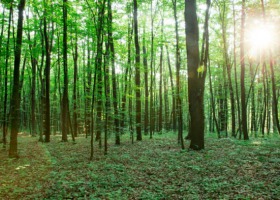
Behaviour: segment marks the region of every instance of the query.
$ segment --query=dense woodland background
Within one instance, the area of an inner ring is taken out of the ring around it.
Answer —
[[[62,135],[62,141],[74,140],[80,133],[91,138],[91,144],[94,140],[99,142],[99,147],[104,147],[104,153],[107,154],[107,139],[115,137],[115,144],[120,144],[123,134],[131,134],[130,140],[142,140],[142,136],[152,138],[155,133],[164,133],[170,130],[178,133],[178,143],[184,148],[184,138],[188,137],[191,141],[190,148],[197,150],[204,149],[204,133],[209,132],[221,137],[233,137],[246,139],[280,133],[279,122],[280,70],[280,43],[279,39],[280,29],[280,2],[276,0],[244,0],[240,1],[218,0],[213,1],[151,0],[118,1],[110,0],[83,1],[69,0],[58,1],[40,0],[21,1],[2,0],[0,6],[0,92],[0,123],[3,145],[10,144],[9,157],[17,157],[17,132],[26,132],[33,136],[38,136],[40,141],[51,142],[53,135]],[[92,144],[91,146],[91,159],[94,153]]]

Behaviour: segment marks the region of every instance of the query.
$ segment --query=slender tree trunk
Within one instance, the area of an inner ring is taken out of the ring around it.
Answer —
[[[35,57],[32,52],[37,43],[35,38],[36,36],[36,31],[34,35],[34,41],[32,46],[31,41],[31,35],[29,30],[28,32],[29,50],[30,51],[31,61],[31,69],[32,73],[31,78],[31,135],[34,137],[36,134],[36,75],[37,61]],[[29,21],[29,14],[27,14],[27,21]],[[29,29],[29,25],[28,23],[28,27]]]
[[[90,133],[93,132],[93,127],[91,127],[91,118],[93,118],[93,114],[91,111],[91,83],[92,75],[91,63],[90,44],[89,39],[88,37],[87,46],[87,62],[86,71],[87,76],[85,82],[85,92],[86,96],[85,101],[85,129],[86,137],[92,134]],[[95,94],[92,95],[93,97]],[[84,53],[85,55],[85,50]],[[93,124],[93,121],[92,122]]]
[[[43,8],[45,9],[44,14],[44,30],[43,28],[44,34],[45,48],[46,56],[46,60],[44,72],[45,80],[45,95],[44,93],[45,99],[44,97],[45,103],[44,102],[45,107],[44,114],[45,114],[44,121],[44,128],[45,142],[50,142],[50,131],[51,133],[50,126],[50,74],[51,60],[51,56],[49,39],[47,31],[47,23],[46,19],[47,11],[46,13],[47,8]],[[49,3],[47,2],[49,1],[45,2],[46,5]]]
[[[238,87],[237,76],[237,72],[236,51],[237,47],[236,49],[236,22],[235,11],[234,2],[233,4],[233,12],[234,28],[234,35],[233,48],[234,56],[233,60],[234,70],[235,88],[236,94],[237,112],[238,122],[239,128],[238,128],[241,134],[241,127],[240,129],[241,123],[240,106],[239,96]],[[235,133],[234,137],[238,136],[237,135],[237,133]]]
[[[136,90],[135,88],[136,100],[136,127],[137,141],[141,141],[142,140],[141,125],[141,91],[140,86],[141,88],[140,75],[140,47],[138,37],[138,13],[137,0],[133,0],[134,8],[134,14],[133,12],[134,20],[134,38],[136,55],[135,72],[135,84]]]
[[[162,84],[163,80],[162,80],[163,60],[163,29],[163,20],[162,18],[161,27],[161,40],[160,49],[160,53],[159,74],[160,78],[159,76],[159,108],[158,125],[158,132],[160,132],[161,134],[162,129],[163,113],[163,108],[162,91]]]
[[[177,120],[176,119],[177,114],[176,109],[176,93],[173,81],[173,77],[172,72],[170,59],[169,52],[167,44],[166,46],[168,62],[168,66],[169,70],[170,78],[172,93],[172,115],[171,113],[172,119],[171,118],[172,122],[172,128],[174,132],[176,129]]]
[[[232,68],[231,64],[229,60],[228,50],[227,39],[227,35],[226,31],[227,29],[226,14],[227,16],[226,9],[226,4],[224,0],[223,2],[223,9],[221,13],[220,14],[220,19],[222,23],[222,31],[224,50],[224,58],[226,67],[228,84],[230,94],[231,112],[231,135],[234,136],[235,134],[236,129],[235,126],[235,110],[234,93],[232,84],[231,73],[231,68]]]
[[[111,0],[108,0],[108,20],[109,25],[108,29],[109,43],[110,52],[110,56],[112,67],[112,79],[113,93],[113,97],[114,115],[114,121],[116,134],[115,135],[115,144],[120,145],[120,137],[119,114],[118,97],[117,90],[118,92],[117,83],[117,78],[115,72],[115,53],[112,30],[112,24],[113,20],[112,13],[111,4]]]
[[[126,108],[127,100],[128,82],[128,73],[131,67],[131,43],[132,39],[133,29],[129,22],[128,27],[128,52],[127,61],[127,65],[124,76],[124,90],[122,98],[122,109],[121,126],[123,132],[125,127],[125,122]]]
[[[240,55],[240,59],[241,65],[240,63],[241,69],[241,99],[242,117],[242,131],[244,138],[244,140],[248,140],[249,139],[247,125],[247,115],[246,102],[245,83],[245,61],[244,44],[244,40],[245,22],[245,0],[242,0],[242,7],[241,26],[241,32]]]
[[[64,79],[63,89],[62,106],[62,140],[63,142],[67,142],[68,140],[67,136],[69,131],[68,115],[69,111],[68,112],[69,108],[68,102],[69,104],[68,95],[68,75],[67,56],[67,47],[68,49],[67,40],[67,0],[63,0],[63,59]]]
[[[153,95],[154,85],[153,73],[154,63],[154,17],[152,11],[153,13],[153,6],[151,1],[151,9],[150,7],[151,13],[151,51],[150,68],[150,139],[152,139],[152,135],[153,137],[155,123],[154,122],[154,105],[153,101],[154,99]]]
[[[147,134],[148,134],[149,118],[149,101],[148,80],[148,69],[147,52],[146,47],[145,34],[144,32],[143,41],[143,58],[144,72],[145,90],[145,104],[144,121],[144,133]]]
[[[103,26],[104,20],[105,4],[105,0],[102,1],[104,2],[99,1],[98,21],[97,28],[97,51],[95,59],[95,67],[97,71],[97,100],[97,105],[96,112],[97,110],[96,133],[96,140],[99,141],[99,147],[100,149],[102,145],[101,130],[102,126],[101,125],[102,119],[101,121],[102,113],[102,88],[103,86],[102,81],[103,83],[102,76],[102,64],[103,36]]]
[[[215,101],[214,98],[213,90],[212,81],[211,68],[210,65],[208,69],[209,73],[209,77],[210,91],[211,106],[212,110],[212,114],[214,123],[216,127],[217,135],[218,133],[218,138],[221,138],[219,125],[218,122],[217,118],[216,117]]]
[[[20,122],[19,120],[20,116],[20,81],[19,83],[20,77],[20,69],[21,53],[22,45],[23,23],[23,12],[25,5],[25,0],[20,0],[18,8],[18,20],[17,31],[16,44],[14,54],[15,54],[14,65],[13,86],[12,94],[11,99],[11,129],[10,142],[9,157],[16,158],[18,157],[17,139],[17,135],[19,130]]]
[[[177,105],[176,109],[178,125],[178,143],[181,144],[181,148],[184,149],[183,131],[182,106],[180,92],[181,94],[181,90],[180,71],[181,64],[180,59],[179,38],[178,28],[177,11],[177,0],[173,0],[173,11],[175,22],[176,43],[176,105]]]
[[[4,108],[3,117],[3,144],[4,148],[6,147],[7,139],[6,139],[8,128],[7,110],[8,96],[8,70],[9,66],[8,66],[10,54],[9,51],[10,41],[11,27],[11,23],[13,10],[12,3],[10,6],[9,13],[8,30],[7,29],[8,33],[6,47],[6,52],[5,65],[4,82],[4,101],[3,110]]]
[[[78,129],[77,114],[78,112],[77,107],[77,103],[78,99],[77,98],[77,90],[78,72],[78,45],[77,28],[75,31],[75,44],[73,44],[73,52],[74,70],[74,77],[73,94],[73,133],[76,138],[78,134]]]

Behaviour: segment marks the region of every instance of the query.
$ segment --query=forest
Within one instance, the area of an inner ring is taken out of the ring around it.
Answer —
[[[0,199],[280,199],[280,125],[279,121],[280,83],[280,2],[276,0],[76,0],[0,0],[0,145]]]

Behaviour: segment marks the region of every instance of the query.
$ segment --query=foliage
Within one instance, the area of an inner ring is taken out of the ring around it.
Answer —
[[[60,137],[54,137],[52,143],[46,144],[38,144],[33,137],[20,137],[20,149],[21,159],[17,160],[5,158],[6,153],[2,151],[1,156],[0,172],[1,177],[0,198],[6,199],[83,199],[186,199],[277,199],[280,195],[278,175],[280,163],[279,137],[254,139],[250,141],[242,141],[228,138],[218,139],[208,136],[206,140],[207,149],[199,152],[182,150],[176,144],[176,134],[171,132],[160,135],[155,135],[153,140],[144,139],[144,141],[131,144],[127,135],[124,136],[124,143],[120,146],[114,146],[110,138],[109,147],[109,155],[103,157],[103,151],[99,150],[96,143],[94,159],[91,163],[88,159],[89,141],[82,137],[77,137],[77,143],[60,143]]]

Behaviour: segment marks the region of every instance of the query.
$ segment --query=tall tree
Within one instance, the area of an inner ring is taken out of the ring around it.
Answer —
[[[50,126],[50,76],[51,58],[50,45],[49,38],[47,30],[47,12],[48,0],[45,0],[44,2],[45,6],[44,11],[44,17],[43,21],[44,25],[44,37],[45,45],[46,59],[44,73],[45,84],[45,88],[44,101],[45,99],[44,106],[44,115],[45,113],[44,120],[44,128],[45,142],[50,142],[50,131],[51,133]]]
[[[177,11],[177,0],[173,0],[173,11],[175,22],[176,43],[176,109],[178,125],[178,143],[181,144],[181,148],[184,149],[183,132],[183,125],[182,106],[181,97],[180,95],[181,91],[180,72],[181,63],[180,58],[179,38],[178,26]]]
[[[68,141],[67,136],[69,129],[68,117],[69,111],[68,102],[69,104],[68,95],[68,75],[67,56],[67,46],[68,48],[67,41],[67,8],[68,4],[67,0],[63,0],[63,66],[64,82],[63,87],[62,106],[62,119],[61,123],[62,129],[62,140],[63,142],[67,142]]]
[[[205,124],[204,119],[204,101],[203,103],[204,95],[204,85],[206,73],[206,69],[204,69],[202,73],[198,73],[200,65],[199,67],[200,62],[199,57],[199,31],[196,10],[196,0],[185,0],[185,19],[186,25],[185,29],[186,35],[187,59],[188,73],[188,92],[189,106],[190,120],[189,133],[191,141],[190,148],[194,150],[199,150],[204,149],[204,128]]]
[[[244,45],[244,41],[245,23],[245,0],[242,0],[242,5],[241,24],[241,29],[240,48],[240,62],[241,72],[241,100],[242,126],[242,131],[244,138],[244,140],[248,140],[249,139],[247,125],[247,115],[246,102],[245,83],[245,60]]]
[[[134,14],[133,12],[134,18],[134,38],[136,55],[135,64],[135,84],[136,90],[135,88],[136,98],[136,127],[137,141],[141,141],[142,140],[141,125],[141,91],[140,86],[141,88],[140,81],[140,48],[138,36],[138,13],[137,0],[133,0],[134,8]]]
[[[5,146],[7,142],[6,136],[7,136],[8,119],[7,118],[7,111],[8,93],[8,66],[10,54],[9,52],[11,29],[11,23],[13,10],[12,3],[10,4],[9,13],[8,28],[6,48],[5,68],[4,77],[4,102],[3,109],[4,109],[3,116],[3,144],[5,148]],[[2,32],[4,29],[3,27]],[[3,24],[4,26],[4,23]]]
[[[18,157],[17,138],[17,136],[20,124],[20,74],[20,70],[21,52],[22,46],[23,24],[23,13],[25,5],[25,0],[20,0],[18,7],[18,20],[17,29],[16,44],[14,52],[15,59],[14,60],[14,64],[13,83],[13,87],[11,99],[11,129],[10,140],[9,157],[16,158]]]
[[[113,21],[111,4],[111,0],[108,0],[108,30],[110,55],[111,62],[112,68],[112,79],[113,93],[113,97],[114,115],[115,130],[116,132],[115,142],[118,146],[120,143],[120,129],[119,124],[118,99],[117,90],[118,92],[117,85],[117,81],[115,69],[115,51],[112,31],[112,23]]]

